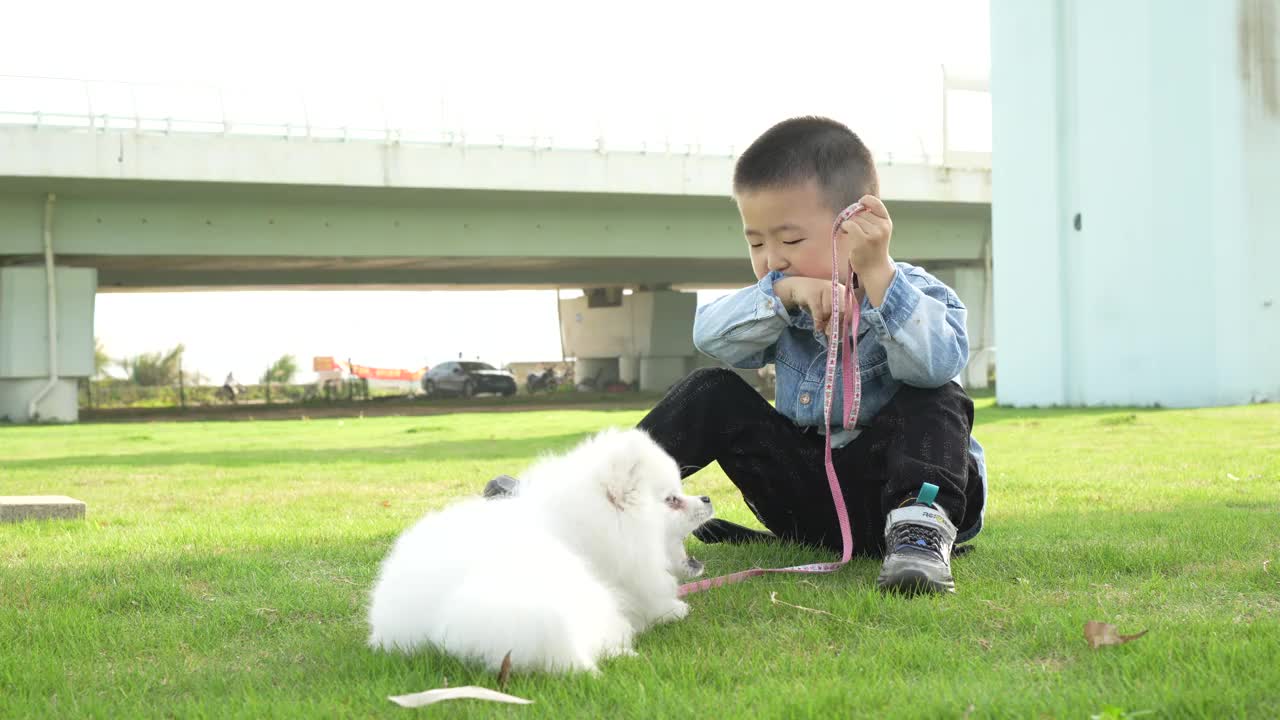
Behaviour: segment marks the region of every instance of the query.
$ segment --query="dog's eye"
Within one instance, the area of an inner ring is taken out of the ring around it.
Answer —
[[[673,495],[666,497],[665,502],[667,506],[674,510],[678,510],[682,509],[684,505],[683,501],[680,497]]]

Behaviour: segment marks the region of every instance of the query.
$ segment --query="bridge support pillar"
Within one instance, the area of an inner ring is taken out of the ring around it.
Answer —
[[[98,272],[93,269],[57,267],[54,275],[56,314],[56,363],[51,363],[49,336],[49,309],[46,270],[42,265],[0,267],[0,422],[24,423],[41,422],[75,422],[78,418],[77,381],[94,373],[94,306]],[[58,379],[50,386],[51,371],[56,369]]]
[[[618,358],[618,381],[628,384],[635,384],[640,382],[640,377],[642,360],[639,356],[633,355],[623,356]]]
[[[1077,405],[1206,406],[1280,400],[1280,294],[1274,274],[1280,260],[1280,203],[1276,202],[1276,167],[1280,165],[1280,27],[1273,0],[1189,3],[995,0],[990,6],[993,147],[992,208],[997,335],[999,339],[998,401],[1013,406]]]
[[[579,357],[575,360],[574,373],[575,382],[579,384],[588,383],[594,384],[596,388],[601,388],[608,384],[619,380],[619,359],[610,357],[596,358]]]
[[[613,380],[638,384],[640,391],[663,392],[691,370],[696,354],[692,341],[692,330],[696,301],[696,294],[663,289],[637,291],[628,295],[620,292],[588,291],[585,297],[561,300],[561,333],[566,354],[578,358],[574,376],[578,382],[599,374],[600,385]]]
[[[969,345],[969,361],[959,378],[966,389],[985,389],[990,385],[989,378],[996,361],[991,298],[992,290],[991,268],[979,262],[930,272],[954,290],[967,309],[966,334]]]
[[[966,333],[969,344],[969,359],[961,378],[963,386],[970,389],[986,389],[989,385],[990,372],[995,364],[995,347],[990,297],[992,291],[991,274],[989,267],[979,266],[957,268],[952,286],[967,308]]]

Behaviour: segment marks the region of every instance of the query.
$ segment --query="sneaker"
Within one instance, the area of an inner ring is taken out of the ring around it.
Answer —
[[[950,558],[957,531],[944,512],[931,505],[916,504],[890,511],[886,523],[886,555],[878,581],[879,588],[886,591],[897,591],[910,594],[920,592],[955,592],[955,584],[951,573]]]
[[[487,499],[509,497],[513,496],[517,493],[518,485],[518,480],[511,476],[503,474],[494,478],[487,483],[483,491],[483,496]]]

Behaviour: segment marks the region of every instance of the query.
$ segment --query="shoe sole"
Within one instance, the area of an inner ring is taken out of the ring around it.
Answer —
[[[933,568],[905,558],[889,573],[881,573],[878,579],[878,585],[881,590],[907,594],[930,593],[955,593],[954,579],[949,573],[939,578],[929,572]]]
[[[929,578],[925,573],[909,571],[890,579],[878,579],[878,586],[883,591],[895,592],[908,595],[922,594],[955,593],[955,585],[953,580],[939,581]]]

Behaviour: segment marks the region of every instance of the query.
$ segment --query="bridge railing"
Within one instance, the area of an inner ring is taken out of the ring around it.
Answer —
[[[733,156],[743,148],[725,141],[723,132],[713,139],[664,135],[648,137],[606,132],[600,123],[586,122],[587,129],[549,133],[521,129],[514,121],[509,132],[467,124],[465,108],[451,106],[445,99],[408,109],[389,107],[384,98],[368,97],[363,102],[318,96],[299,90],[245,90],[196,85],[177,85],[28,76],[0,75],[0,124],[85,131],[129,130],[160,134],[208,134],[277,137],[288,140],[390,143],[553,150],[576,150]],[[941,126],[935,138],[897,126],[891,129],[897,142],[879,146],[880,161],[968,167],[990,167],[990,100],[985,78],[966,78],[949,74],[944,67],[941,74]],[[955,124],[956,114],[966,114],[970,122]]]

